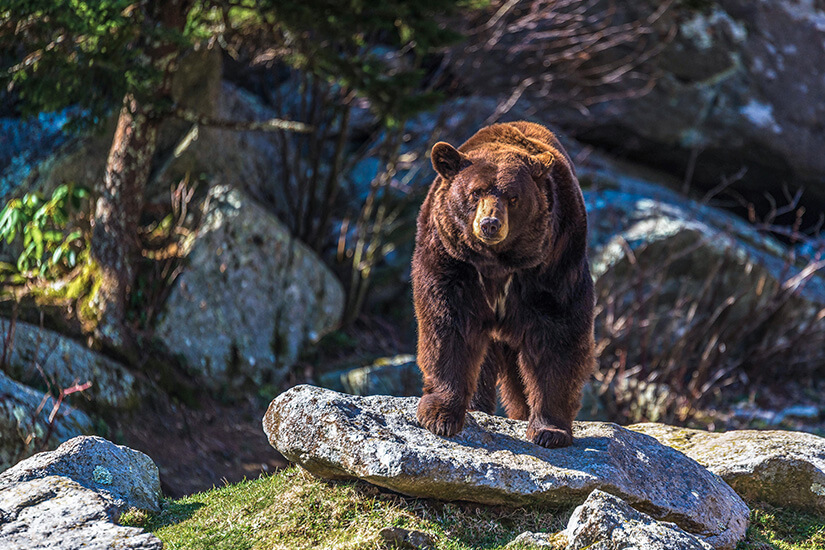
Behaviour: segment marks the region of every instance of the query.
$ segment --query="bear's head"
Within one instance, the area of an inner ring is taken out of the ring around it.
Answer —
[[[459,259],[473,263],[478,267],[482,264],[511,270],[532,267],[539,264],[545,256],[551,238],[552,186],[548,175],[555,160],[551,152],[542,152],[534,156],[518,148],[477,149],[465,154],[444,141],[433,146],[431,158],[434,168],[442,180],[436,193],[433,214],[442,241],[450,254]]]

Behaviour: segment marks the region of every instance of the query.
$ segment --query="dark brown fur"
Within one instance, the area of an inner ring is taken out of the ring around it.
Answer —
[[[572,422],[580,406],[581,388],[593,370],[593,320],[594,294],[586,254],[586,214],[581,191],[570,159],[554,135],[542,126],[526,122],[491,125],[480,130],[457,150],[442,142],[433,147],[433,164],[438,174],[420,211],[412,272],[415,307],[418,324],[418,361],[424,376],[423,396],[418,407],[418,419],[424,427],[439,435],[450,436],[462,429],[467,408],[494,413],[497,385],[509,418],[528,420],[527,438],[544,447],[560,447],[572,444]],[[482,239],[477,219],[503,210],[507,236],[500,242]]]

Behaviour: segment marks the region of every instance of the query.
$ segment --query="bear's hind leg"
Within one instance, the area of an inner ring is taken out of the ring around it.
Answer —
[[[500,371],[499,370],[498,386],[501,393],[502,403],[509,419],[528,420],[530,410],[527,403],[525,387],[522,381],[518,365],[518,354],[510,347],[502,344]]]
[[[475,392],[469,404],[469,410],[475,410],[484,412],[488,414],[494,414],[496,409],[497,402],[496,387],[496,382],[503,360],[502,352],[501,348],[502,344],[492,341],[488,348],[483,362],[481,368]]]

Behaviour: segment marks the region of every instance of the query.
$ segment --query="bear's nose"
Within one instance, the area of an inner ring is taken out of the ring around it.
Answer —
[[[501,227],[501,222],[497,218],[491,217],[484,217],[480,223],[480,227],[484,236],[487,238],[494,238],[498,233]]]

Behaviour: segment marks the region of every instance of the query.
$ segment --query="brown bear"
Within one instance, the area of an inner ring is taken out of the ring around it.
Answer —
[[[586,255],[586,208],[570,157],[549,129],[526,121],[485,126],[457,149],[442,141],[432,148],[432,162],[437,174],[419,214],[412,272],[415,311],[418,324],[418,361],[424,377],[423,395],[416,410],[420,424],[436,434],[450,437],[462,429],[467,409],[494,413],[497,385],[508,417],[528,421],[527,437],[536,444],[551,448],[572,445],[572,422],[580,406],[582,387],[594,368],[594,290]]]

